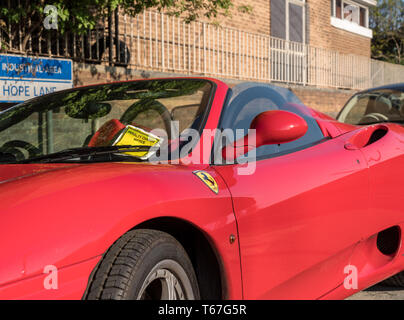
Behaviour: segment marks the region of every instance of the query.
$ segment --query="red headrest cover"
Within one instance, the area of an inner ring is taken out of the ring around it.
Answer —
[[[111,120],[107,122],[99,128],[92,138],[88,144],[89,147],[105,146],[110,145],[115,136],[123,129],[125,128],[125,124],[124,126],[119,120],[115,119],[111,119]]]

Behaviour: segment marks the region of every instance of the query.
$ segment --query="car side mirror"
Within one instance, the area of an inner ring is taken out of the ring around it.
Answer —
[[[291,142],[300,138],[307,132],[308,126],[305,120],[297,114],[291,112],[279,110],[274,110],[272,111],[268,111],[261,113],[255,117],[250,126],[250,129],[256,129],[256,143],[255,147],[259,147],[263,145],[280,144]]]
[[[265,145],[282,144],[294,141],[304,136],[307,131],[308,126],[305,120],[297,114],[288,111],[276,110],[261,112],[251,121],[250,129],[254,130],[242,138],[234,142],[222,149],[222,157],[227,160],[233,160],[238,157],[245,154],[254,149]]]

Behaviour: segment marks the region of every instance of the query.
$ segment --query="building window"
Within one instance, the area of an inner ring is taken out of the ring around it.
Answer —
[[[335,15],[336,17],[341,19],[342,15],[342,5],[341,0],[334,0],[332,1],[336,3],[336,15]]]
[[[344,19],[349,21],[352,22],[359,24],[359,7],[350,3],[348,3],[344,2]]]
[[[360,25],[364,27],[368,27],[368,10],[362,7],[360,7]]]
[[[278,38],[296,42],[305,43],[306,39],[306,34],[305,29],[306,25],[305,16],[305,0],[271,0],[270,4],[271,20],[271,35]]]
[[[369,16],[368,12],[369,8],[353,0],[331,0],[331,24],[335,27],[358,34],[364,36],[371,38],[372,36],[372,32],[369,28],[368,18]]]
[[[344,0],[331,0],[332,16],[340,19],[355,23],[363,27],[368,28],[368,8],[359,4],[355,2]]]

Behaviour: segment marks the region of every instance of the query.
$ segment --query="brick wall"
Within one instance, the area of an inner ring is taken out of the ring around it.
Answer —
[[[306,5],[308,24],[308,43],[313,46],[337,51],[348,54],[353,54],[362,55],[370,57],[370,47],[371,39],[346,31],[337,28],[331,25],[331,1],[327,0],[306,0]],[[219,18],[221,25],[235,28],[250,32],[270,35],[270,0],[234,0],[234,7],[231,12],[233,16],[226,18]],[[242,4],[252,6],[252,13],[241,13],[237,8]]]
[[[343,53],[350,54],[362,55],[370,57],[370,47],[371,39],[342,30],[332,26],[330,22],[331,14],[331,1],[325,0],[307,0],[307,6],[310,23],[309,28],[309,44],[316,47],[324,48],[338,51]]]
[[[270,0],[233,0],[234,6],[231,12],[231,16],[224,18],[217,18],[220,20],[220,24],[224,26],[238,29],[249,32],[270,35]],[[240,5],[247,5],[252,7],[252,12],[248,13],[242,12],[238,9]]]
[[[356,91],[348,90],[327,89],[307,87],[301,87],[296,86],[292,87],[289,87],[299,98],[304,104],[316,110],[320,111],[329,115],[335,117],[348,100]]]
[[[131,58],[129,63],[153,70],[166,70],[184,72],[191,71],[197,74],[201,73],[240,76],[244,78],[274,79],[294,83],[303,83],[302,78],[295,73],[289,77],[285,76],[285,72],[277,70],[275,65],[270,68],[265,65],[268,56],[272,58],[271,63],[275,62],[284,65],[286,59],[290,59],[281,51],[289,48],[298,54],[290,58],[301,65],[300,54],[304,50],[303,46],[287,46],[284,41],[258,36],[270,34],[270,8],[271,0],[234,0],[234,6],[229,17],[217,17],[216,21],[213,17],[210,22],[220,22],[220,27],[202,24],[199,22],[186,25],[180,19],[164,16],[152,11],[146,12],[135,19],[126,17],[121,18],[119,23],[121,39],[128,47],[128,51],[120,50],[123,54],[128,52]],[[328,70],[331,63],[338,68],[338,74],[346,74],[351,77],[350,57],[343,56],[337,63],[333,63],[330,57],[334,50],[347,54],[351,54],[370,57],[370,39],[331,26],[331,1],[325,0],[307,0],[306,6],[307,40],[312,47],[324,49],[317,53],[317,49],[310,51],[310,64],[314,66],[319,70],[312,70],[308,83],[321,85],[332,83],[327,79],[318,80],[323,70]],[[343,79],[335,86],[344,87],[360,87],[352,85]],[[252,13],[243,12],[238,9],[242,5],[252,6]],[[364,67],[358,67],[359,71],[367,75],[366,62]],[[236,32],[221,27],[234,28],[243,32]],[[269,42],[272,49],[268,52]],[[258,63],[261,70],[256,70]],[[359,78],[363,77],[357,72]]]

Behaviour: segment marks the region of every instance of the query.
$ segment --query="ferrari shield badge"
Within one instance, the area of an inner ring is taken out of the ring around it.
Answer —
[[[218,190],[219,191],[217,183],[213,177],[208,173],[204,171],[194,171],[193,173],[203,182],[216,194],[218,194]]]

